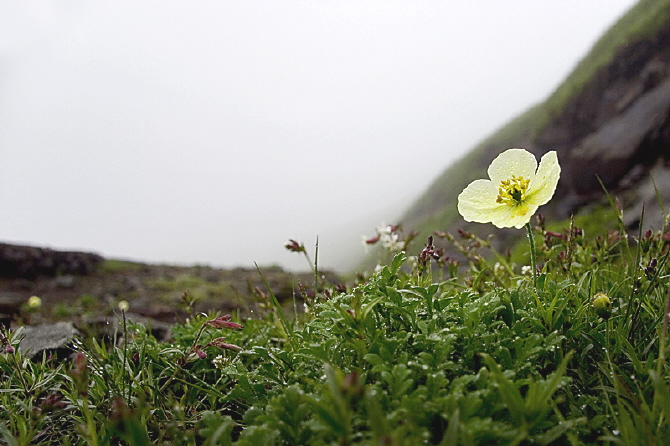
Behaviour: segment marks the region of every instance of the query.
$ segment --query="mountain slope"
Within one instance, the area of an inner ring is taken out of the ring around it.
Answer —
[[[655,199],[650,173],[664,198],[670,198],[670,173],[665,166],[670,150],[670,0],[642,0],[627,13],[599,40],[558,89],[544,102],[533,107],[488,137],[460,160],[447,168],[407,211],[401,220],[405,228],[419,231],[421,242],[435,230],[453,230],[459,226],[485,235],[496,229],[491,225],[470,225],[463,221],[456,209],[457,195],[471,180],[486,177],[486,169],[491,160],[501,152],[511,147],[524,147],[539,156],[556,149],[563,171],[555,198],[539,211],[554,219],[563,219],[604,196],[598,177],[612,193],[620,194],[630,206],[630,225],[634,226],[639,216],[642,201]],[[654,213],[648,206],[644,221],[657,228],[663,222],[660,208]],[[512,235],[512,230],[496,231],[497,240],[502,243]]]

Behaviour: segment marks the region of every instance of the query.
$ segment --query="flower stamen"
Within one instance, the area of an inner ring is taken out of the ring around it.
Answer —
[[[501,181],[499,188],[499,193],[496,199],[496,203],[501,204],[505,204],[512,207],[516,207],[522,205],[526,199],[527,192],[529,187],[530,179],[525,179],[521,176],[517,177],[513,175],[511,179]]]

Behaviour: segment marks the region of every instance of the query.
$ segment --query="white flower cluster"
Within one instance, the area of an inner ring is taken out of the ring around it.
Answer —
[[[388,225],[377,227],[377,231],[380,237],[379,241],[382,246],[390,251],[400,251],[404,247],[404,243],[400,240],[399,235],[395,230],[394,226]]]
[[[227,364],[227,359],[225,358],[221,355],[217,355],[212,361],[213,365],[218,369],[222,370]]]
[[[408,242],[403,235],[402,229],[401,225],[388,225],[383,223],[376,228],[376,235],[371,238],[364,236],[362,238],[363,245],[366,247],[379,243],[383,248],[393,253],[397,253],[402,251],[405,249]]]

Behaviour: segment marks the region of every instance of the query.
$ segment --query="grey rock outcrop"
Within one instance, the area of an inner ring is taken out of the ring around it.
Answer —
[[[6,277],[32,279],[42,275],[51,277],[65,275],[87,275],[93,272],[98,265],[103,260],[102,256],[91,253],[67,251],[60,251],[44,248],[0,243],[0,276]]]
[[[556,198],[543,212],[553,212],[556,217],[565,218],[580,207],[603,194],[599,179],[609,191],[628,196],[628,212],[640,212],[642,202],[646,201],[645,224],[659,230],[662,223],[662,216],[656,203],[655,193],[650,194],[649,189],[656,182],[663,198],[670,201],[670,194],[664,184],[670,170],[670,22],[653,35],[620,48],[610,64],[602,68],[592,80],[584,86],[580,93],[573,96],[560,114],[553,117],[530,143],[529,149],[539,155],[555,149],[558,153],[563,172]],[[639,219],[639,215],[627,220],[633,227]]]
[[[33,358],[45,352],[52,354],[67,354],[73,352],[72,345],[79,335],[79,331],[75,327],[72,322],[59,322],[52,324],[44,324],[33,326],[27,326],[22,328],[22,338],[18,346],[19,350],[23,352],[28,357]]]

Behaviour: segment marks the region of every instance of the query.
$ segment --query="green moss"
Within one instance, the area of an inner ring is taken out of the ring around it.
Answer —
[[[137,271],[142,270],[143,264],[134,262],[114,259],[106,259],[99,265],[98,269],[100,272],[107,273],[113,273],[126,272]]]
[[[239,301],[239,296],[237,296],[229,283],[225,282],[211,282],[197,276],[187,274],[183,274],[173,278],[149,279],[146,285],[150,288],[160,291],[162,298],[165,302],[173,302],[178,300],[184,292],[188,292],[191,297],[198,301]]]

